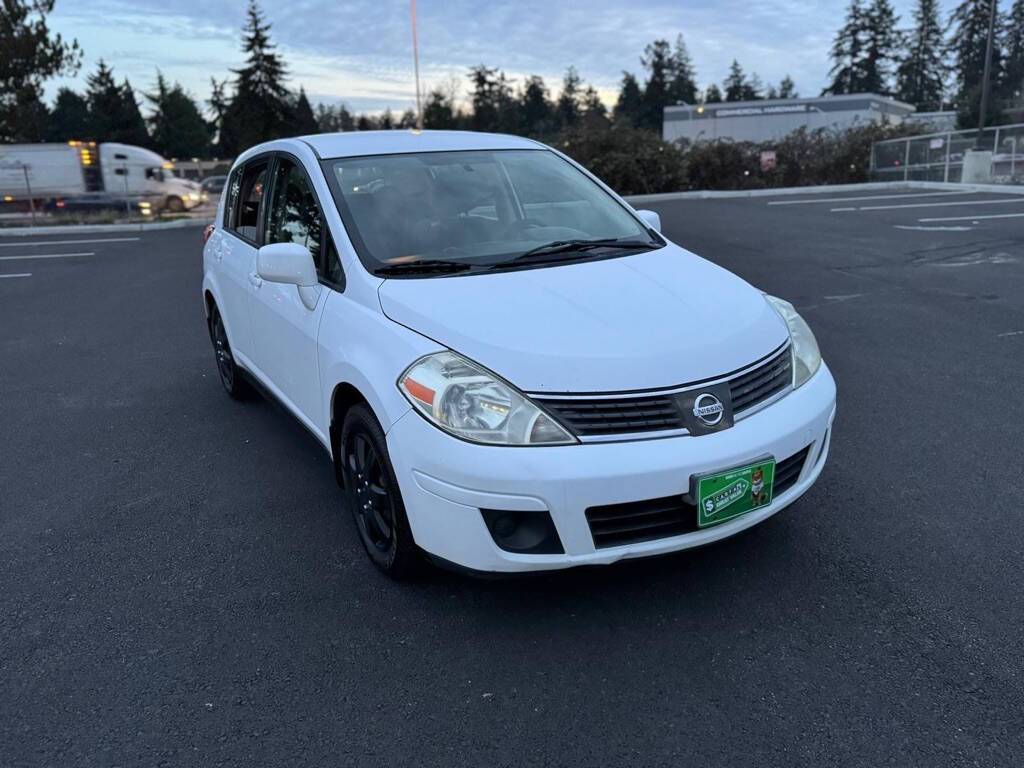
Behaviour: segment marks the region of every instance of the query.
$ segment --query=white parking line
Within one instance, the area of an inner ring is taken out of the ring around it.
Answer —
[[[1016,213],[1012,214],[999,214],[987,215],[965,216],[952,217],[930,218],[921,218],[917,220],[920,222],[933,222],[956,221],[971,221],[989,219],[1016,218],[1024,217],[1024,213]]]
[[[922,203],[876,206],[862,206],[854,209],[860,211],[885,210],[915,208],[982,205],[993,204],[1024,204],[1024,198],[1009,199],[1001,199],[970,201],[962,201],[931,203]],[[851,208],[835,208],[830,210],[831,212],[855,210]]]
[[[49,254],[17,255],[15,256],[0,256],[0,261],[21,260],[48,259],[65,258],[96,255],[94,252],[79,252],[77,253]]]
[[[57,245],[97,243],[131,242],[140,240],[139,237],[124,237],[120,238],[86,239],[52,241],[28,242],[6,243],[0,243],[0,248],[5,247],[33,247]]]
[[[33,273],[12,273],[10,274],[0,274],[0,279],[15,278],[20,278],[31,277]]]
[[[796,205],[820,203],[849,202],[869,200],[891,199],[898,198],[913,198],[973,194],[969,192],[953,191],[947,191],[945,192],[929,192],[913,194],[897,194],[864,196],[829,198],[825,198],[805,200],[787,200],[771,201],[766,204],[770,206],[781,205]]]

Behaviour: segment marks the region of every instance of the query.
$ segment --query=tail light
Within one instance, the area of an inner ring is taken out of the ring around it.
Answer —
[[[215,229],[215,224],[210,224],[205,227],[203,231],[202,240],[203,245],[205,245],[213,233]]]

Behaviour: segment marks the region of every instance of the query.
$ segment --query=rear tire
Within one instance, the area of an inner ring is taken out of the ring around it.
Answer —
[[[233,398],[239,400],[245,399],[251,394],[251,388],[235,362],[224,325],[218,308],[213,306],[209,320],[209,331],[214,350],[220,380],[226,392]]]
[[[339,454],[344,482],[344,498],[351,511],[361,540],[371,561],[384,573],[395,579],[405,579],[415,574],[422,565],[421,553],[415,545],[394,471],[388,453],[384,433],[369,407],[358,403],[349,409],[344,419],[339,442]]]

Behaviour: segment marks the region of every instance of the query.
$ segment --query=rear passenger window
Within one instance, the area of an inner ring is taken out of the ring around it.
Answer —
[[[237,196],[237,200],[232,208],[233,216],[228,228],[234,231],[240,236],[253,242],[257,241],[260,211],[267,179],[268,163],[264,161],[247,165],[242,172],[237,191],[232,189],[232,198]]]

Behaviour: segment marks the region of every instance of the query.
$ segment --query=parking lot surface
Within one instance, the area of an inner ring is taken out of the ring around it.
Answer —
[[[732,539],[700,550],[609,567],[485,582],[433,569],[411,585],[380,577],[364,555],[322,449],[287,414],[263,400],[235,403],[220,388],[202,316],[199,228],[138,234],[0,239],[0,766],[506,765],[1011,766],[1024,751],[1024,555],[1022,427],[1024,423],[1024,196],[876,192],[657,203],[667,236],[797,305],[815,331],[840,390],[830,460],[818,484],[788,511]]]

